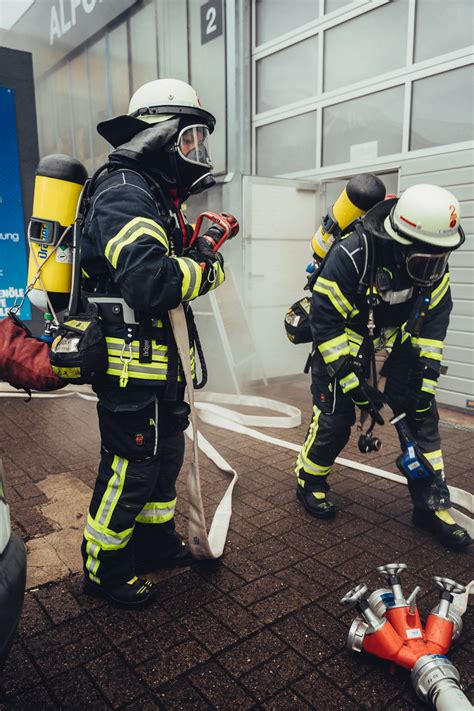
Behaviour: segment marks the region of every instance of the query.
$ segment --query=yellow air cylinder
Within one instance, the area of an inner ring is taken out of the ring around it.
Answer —
[[[29,226],[29,251],[28,285],[40,269],[40,277],[28,295],[32,304],[44,312],[49,310],[46,293],[49,297],[54,309],[60,311],[67,307],[71,289],[72,267],[72,229],[63,237],[65,229],[74,222],[79,198],[84,184],[87,178],[87,170],[79,161],[66,155],[56,154],[44,157],[38,165],[36,172],[32,215]]]
[[[313,251],[319,261],[324,259],[335,238],[355,220],[376,204],[384,199],[386,190],[382,181],[377,176],[370,174],[359,174],[350,179],[343,191],[322,221],[311,242]]]

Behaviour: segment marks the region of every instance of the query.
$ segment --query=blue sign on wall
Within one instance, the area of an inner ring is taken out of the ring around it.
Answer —
[[[5,317],[17,298],[20,302],[25,290],[27,277],[27,267],[20,174],[16,126],[16,116],[13,90],[0,86],[0,318]],[[30,302],[26,299],[18,316],[24,320],[31,320]]]

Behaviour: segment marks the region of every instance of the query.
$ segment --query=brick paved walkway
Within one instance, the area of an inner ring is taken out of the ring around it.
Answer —
[[[334,521],[315,521],[294,500],[293,453],[223,431],[203,431],[240,474],[234,497],[234,514],[223,560],[158,574],[159,596],[145,612],[118,611],[82,595],[80,573],[33,588],[27,593],[19,634],[3,676],[0,709],[180,709],[388,709],[400,711],[421,708],[411,691],[407,674],[366,656],[349,653],[344,647],[353,612],[346,612],[337,604],[343,593],[362,579],[370,586],[380,587],[381,580],[373,571],[378,564],[403,560],[410,568],[403,578],[405,590],[421,585],[420,607],[424,616],[438,598],[431,575],[445,575],[466,582],[473,577],[474,553],[450,553],[410,526],[410,503],[406,487],[338,466],[332,476],[332,488],[340,512]],[[0,399],[0,443],[8,481],[14,529],[26,540],[38,545],[50,534],[62,537],[56,521],[44,515],[49,498],[42,483],[61,473],[75,485],[93,487],[98,448],[95,405],[76,398],[25,403],[17,399]],[[472,430],[442,425],[449,481],[469,491],[473,452]],[[302,407],[305,423],[294,430],[275,430],[268,433],[295,442],[303,442],[310,412],[307,381],[303,378],[267,389],[265,395]],[[460,671],[465,689],[474,694],[472,654],[474,628],[472,611],[466,614],[464,634],[450,656]],[[382,452],[364,459],[356,450],[354,437],[343,456],[395,471],[393,460],[397,448],[393,432],[386,426]],[[226,483],[226,478],[202,458],[202,483],[208,521]],[[184,479],[179,483],[178,529],[185,532],[187,506]],[[70,523],[69,533],[79,536],[85,510]]]

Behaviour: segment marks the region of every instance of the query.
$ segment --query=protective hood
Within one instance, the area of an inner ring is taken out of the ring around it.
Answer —
[[[394,206],[397,202],[399,198],[389,198],[381,201],[369,210],[362,219],[364,227],[378,238],[389,240],[392,237],[386,231],[384,223]]]
[[[116,156],[121,156],[149,165],[156,164],[158,152],[163,150],[173,139],[178,134],[180,118],[173,118],[161,123],[158,123],[151,126],[140,122],[144,126],[145,130],[142,129],[128,141],[120,145],[111,155]]]
[[[184,118],[205,123],[212,134],[215,123],[215,117],[209,112],[197,107],[173,105],[162,107],[158,106],[140,110],[134,115],[125,114],[98,123],[97,132],[115,148],[128,142],[136,135],[150,128],[151,125],[156,126],[160,123],[167,124],[172,120]],[[152,124],[147,120],[154,117],[159,123]],[[175,117],[170,120],[170,116]]]

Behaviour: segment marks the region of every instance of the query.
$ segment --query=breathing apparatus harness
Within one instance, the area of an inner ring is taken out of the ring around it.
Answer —
[[[369,356],[370,362],[369,379],[372,378],[372,386],[377,389],[378,381],[376,358],[374,342],[375,322],[374,309],[380,302],[378,290],[384,291],[388,285],[385,272],[377,268],[377,237],[371,234],[367,235],[361,220],[357,220],[353,225],[354,229],[365,244],[366,254],[370,252],[370,266],[368,270],[368,284],[367,303],[369,308],[367,323]],[[423,323],[429,307],[432,286],[417,286],[417,292],[406,323],[405,332],[416,338],[420,335]],[[364,432],[363,426],[367,416],[366,412],[361,412],[358,428],[359,433],[358,448],[363,453],[379,451],[381,447],[381,440],[372,434],[376,423],[372,417],[368,429]],[[405,420],[406,414],[402,413],[390,421],[396,427],[402,447],[405,451],[409,443],[413,447],[414,440],[409,431],[408,426]],[[424,477],[433,474],[433,468],[420,451],[416,448],[418,460],[422,460],[425,466]],[[366,266],[358,290],[363,291],[366,286],[364,277],[367,270],[367,257]],[[400,329],[391,348],[395,349],[402,336]]]
[[[118,170],[125,170],[133,172],[144,178],[149,186],[169,240],[171,256],[177,254],[173,234],[178,229],[182,232],[182,226],[170,200],[159,184],[148,172],[116,162],[108,162],[97,169],[86,184],[80,210],[80,225],[82,230],[92,200],[92,196],[99,181],[105,178],[104,171],[109,175]],[[136,337],[140,341],[140,354],[151,352],[151,341],[153,337],[152,321],[145,322],[131,309],[120,298],[108,297],[110,303],[117,302],[116,308],[121,313],[128,315],[128,320],[123,322],[127,326],[123,351],[121,359],[126,371],[131,358],[131,343]],[[166,332],[166,345],[168,349],[168,376],[166,386],[165,399],[176,400],[179,358],[175,340],[168,316],[162,319]],[[195,348],[200,364],[201,378],[194,377],[194,389],[201,389],[207,384],[208,374],[204,354],[191,306],[187,304],[185,310],[191,348]],[[92,293],[83,294],[88,302],[86,309],[89,314],[104,317],[107,310],[100,292],[106,291],[114,284],[110,276],[92,278],[91,281],[95,282]],[[76,313],[81,301],[81,288],[83,281],[81,277],[80,256],[81,241],[79,237],[76,244],[73,280],[69,316]],[[183,244],[185,238],[183,233]]]

